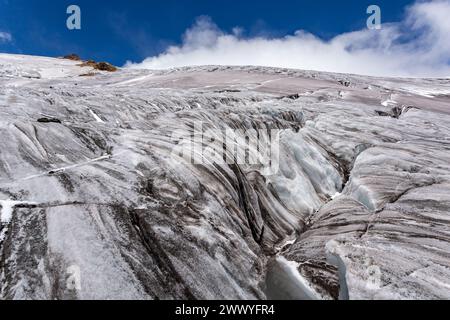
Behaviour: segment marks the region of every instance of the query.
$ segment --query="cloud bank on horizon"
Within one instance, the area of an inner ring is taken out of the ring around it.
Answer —
[[[381,30],[372,30],[366,29],[342,34],[326,41],[304,30],[279,38],[266,38],[262,37],[246,38],[242,36],[239,28],[235,28],[231,33],[224,32],[208,17],[199,17],[194,25],[185,32],[181,45],[168,47],[162,54],[147,58],[141,63],[127,62],[126,67],[134,68],[161,69],[176,67],[202,65],[245,65],[264,66],[371,75],[378,76],[445,77],[450,77],[450,5],[450,0],[435,0],[437,1],[418,2],[405,9],[405,18],[400,22],[383,24]]]

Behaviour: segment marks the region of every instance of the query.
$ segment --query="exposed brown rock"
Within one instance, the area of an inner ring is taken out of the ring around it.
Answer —
[[[70,54],[65,56],[64,55],[64,59],[66,59],[76,61],[81,61],[81,59],[78,55],[74,54]]]
[[[100,62],[96,64],[95,69],[97,69],[103,71],[107,71],[112,72],[117,71],[117,68],[114,66],[106,62]]]

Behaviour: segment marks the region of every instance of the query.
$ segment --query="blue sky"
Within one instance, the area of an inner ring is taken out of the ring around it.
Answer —
[[[404,8],[413,1],[399,0],[378,0],[374,1],[358,0],[333,1],[313,0],[300,1],[288,0],[248,0],[244,1],[232,0],[162,0],[158,1],[142,0],[129,0],[125,1],[111,0],[70,0],[0,0],[0,32],[6,32],[12,35],[11,41],[0,41],[0,52],[15,53],[50,56],[58,56],[74,52],[86,58],[109,61],[117,65],[123,65],[127,60],[140,61],[147,57],[157,55],[165,51],[169,45],[179,45],[182,41],[182,36],[186,29],[193,25],[197,17],[207,15],[223,32],[230,32],[236,26],[243,28],[245,37],[281,37],[301,29],[306,30],[326,41],[339,34],[364,28],[366,23],[366,9],[371,3],[381,6],[383,22],[400,21],[404,15]],[[82,31],[69,31],[65,25],[67,16],[66,9],[69,4],[78,4],[82,11]]]

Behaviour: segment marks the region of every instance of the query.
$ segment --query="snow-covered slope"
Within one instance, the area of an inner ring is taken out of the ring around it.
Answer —
[[[281,298],[367,299],[450,298],[450,79],[388,79],[269,68],[239,67],[200,67],[158,71],[127,70],[83,76],[93,71],[69,60],[1,54],[0,59],[0,268],[1,299],[250,299]],[[212,129],[274,129],[279,133],[279,169],[269,173],[261,167],[231,163],[213,163],[205,154],[201,165],[172,156],[179,142],[173,134],[191,136],[196,121]]]

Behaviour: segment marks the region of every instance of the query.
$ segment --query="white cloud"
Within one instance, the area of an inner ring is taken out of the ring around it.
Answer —
[[[12,40],[12,35],[10,33],[6,32],[4,32],[0,31],[0,43],[3,42],[11,42]]]
[[[386,76],[450,76],[450,0],[438,0],[431,2],[418,2],[406,9],[405,19],[397,23],[383,24],[381,30],[371,30],[367,29],[338,35],[327,42],[306,31],[300,30],[291,35],[279,38],[266,38],[262,37],[248,38],[242,37],[242,29],[234,28],[232,33],[227,33],[221,30],[207,17],[200,17],[194,25],[185,32],[182,45],[169,47],[165,52],[157,56],[147,58],[141,64],[128,62],[126,66],[133,68],[161,69],[192,65],[252,65],[307,69],[325,71]]]

